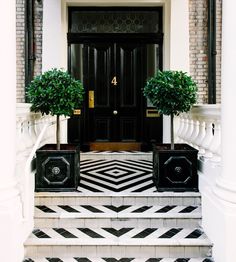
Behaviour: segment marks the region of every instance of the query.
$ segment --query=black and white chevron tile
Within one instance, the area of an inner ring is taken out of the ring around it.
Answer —
[[[197,216],[202,212],[200,206],[182,206],[172,205],[160,206],[156,206],[148,205],[150,206],[142,205],[122,205],[118,206],[112,205],[102,205],[98,206],[86,205],[46,205],[37,205],[35,209],[35,213],[37,217],[42,217],[46,215],[52,217],[61,217],[63,213],[65,213],[65,217],[69,217],[69,214],[73,215],[73,217],[100,217],[101,215],[104,217],[110,217],[119,218],[126,217],[130,218],[134,217],[145,218],[162,217],[162,216],[175,218],[188,215],[192,217]]]
[[[104,228],[52,228],[34,229],[29,239],[29,242],[34,243],[38,243],[37,239],[50,239],[57,242],[59,244],[64,242],[63,240],[67,239],[70,240],[70,244],[80,244],[80,242],[84,244],[96,244],[96,245],[109,243],[110,245],[114,244],[115,245],[122,240],[122,244],[127,244],[142,245],[146,243],[148,244],[152,243],[153,245],[158,244],[165,243],[167,239],[169,240],[171,239],[173,244],[175,243],[190,244],[188,243],[195,244],[199,243],[208,245],[209,241],[206,236],[201,230],[197,228],[193,229],[177,228],[134,228],[130,227],[118,228],[102,227]]]
[[[52,258],[46,257],[48,258],[36,259],[27,258],[22,262],[212,262],[214,261],[208,258],[145,258],[140,259],[134,258],[109,258],[111,257],[103,258],[95,258],[97,259],[91,258],[80,257],[68,258],[60,258],[56,257]]]
[[[157,191],[153,183],[152,178],[152,162],[147,160],[104,160],[100,159],[98,160],[81,160],[80,172],[81,178],[80,183],[78,189],[79,192],[94,192],[105,193],[110,192],[129,193],[148,192],[152,193]]]

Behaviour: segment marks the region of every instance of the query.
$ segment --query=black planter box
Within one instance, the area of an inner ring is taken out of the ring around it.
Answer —
[[[176,191],[180,192],[187,191],[198,191],[198,185],[197,162],[197,158],[198,150],[186,144],[175,144],[175,149],[173,150],[170,149],[170,144],[159,144],[153,146],[153,181],[156,186],[158,191]]]
[[[57,192],[76,191],[78,186],[79,180],[79,156],[80,151],[78,145],[66,144],[61,144],[61,150],[56,150],[56,144],[47,144],[40,148],[36,152],[36,173],[35,190],[39,192]]]

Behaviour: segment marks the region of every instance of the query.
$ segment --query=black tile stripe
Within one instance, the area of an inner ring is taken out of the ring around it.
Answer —
[[[63,228],[53,228],[53,230],[57,232],[59,234],[65,238],[76,238],[78,237],[74,235],[68,231]]]
[[[113,211],[118,213],[132,206],[128,205],[123,205],[118,207],[111,205],[105,205],[103,206]]]
[[[131,238],[144,238],[151,234],[152,233],[158,229],[156,228],[146,228],[146,229],[142,231]]]
[[[32,232],[36,237],[41,238],[52,238],[49,236],[41,230],[39,229],[34,229],[36,230],[32,230],[34,231]]]
[[[166,206],[156,211],[155,213],[166,213],[175,208],[176,206],[177,205],[168,206],[170,205]]]
[[[213,260],[209,258],[207,258],[202,261],[203,262],[213,262]]]
[[[171,238],[177,234],[183,229],[181,228],[173,228],[167,231],[167,232],[160,236],[158,237],[161,238]]]
[[[82,205],[80,206],[88,210],[93,213],[105,213],[103,211],[96,208],[90,205]]]
[[[159,262],[163,259],[161,258],[151,258],[145,261],[146,262]]]
[[[46,213],[57,213],[55,211],[44,205],[36,205],[37,208]]]
[[[131,165],[134,164],[135,164],[135,168],[137,166],[138,167],[149,168],[151,171],[153,167],[152,165],[152,162],[147,162],[147,163],[142,160],[142,162],[139,160],[129,160],[129,161]]]
[[[187,262],[191,259],[189,258],[179,258],[174,261],[175,262]]]
[[[79,230],[85,234],[92,238],[104,238],[104,237],[92,230],[88,228],[78,228],[78,230]]]
[[[196,206],[189,206],[185,208],[182,210],[178,212],[180,213],[190,213],[198,207]]]
[[[33,262],[35,261],[30,258],[27,258],[22,261],[24,262]]]
[[[58,205],[59,207],[66,211],[70,213],[81,213],[79,211],[75,209],[68,205]]]
[[[45,258],[50,262],[62,262],[64,261],[59,258]]]
[[[118,230],[114,228],[103,228],[104,230],[113,235],[117,237],[119,237],[125,234],[134,228],[122,228]]]
[[[143,187],[140,187],[140,188],[133,191],[131,192],[135,193],[142,192],[146,190],[151,189],[151,188],[156,186],[154,185],[153,181],[150,181],[150,184],[147,185]]]
[[[135,259],[133,258],[123,258],[119,259],[113,258],[102,258],[104,261],[109,262],[131,262],[131,261]]]
[[[152,206],[143,206],[131,212],[132,213],[142,213],[150,209]]]
[[[73,258],[78,262],[93,262],[87,258],[83,258],[75,257]]]
[[[187,236],[184,238],[199,238],[203,233],[201,230],[197,229],[196,229]]]
[[[97,175],[88,173],[84,173],[84,175],[86,175],[90,177],[101,181],[101,182],[105,182],[110,184],[109,186],[115,185],[113,186],[119,186],[127,182],[129,182],[133,180],[137,179],[150,174],[149,172],[144,172],[140,174],[136,175],[136,173],[134,173],[130,172],[126,174],[125,177],[130,175],[133,174],[132,177],[128,177],[122,180],[118,181],[116,179],[112,179],[112,178],[111,175],[106,175],[110,177],[111,177],[110,179],[106,178],[103,177],[99,175],[99,172]],[[92,181],[89,178],[83,176],[81,179],[85,180],[89,181],[88,180]],[[99,182],[95,181],[90,182],[98,186]],[[103,184],[102,183],[103,187],[108,186]],[[147,179],[150,180],[150,177]],[[139,182],[140,184],[140,181]]]
[[[88,186],[88,185],[81,183],[81,182],[86,179],[82,178],[81,179],[81,180],[79,184],[79,189],[81,187],[92,192],[100,193],[104,191],[102,191],[96,188]]]

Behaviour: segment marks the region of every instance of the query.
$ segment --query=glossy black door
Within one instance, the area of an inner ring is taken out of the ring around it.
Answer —
[[[140,141],[142,129],[142,109],[144,101],[141,90],[144,85],[145,77],[144,73],[145,71],[145,46],[140,44],[132,43],[97,43],[95,44],[84,44],[84,51],[88,62],[84,69],[87,76],[85,80],[85,87],[87,91],[88,101],[88,108],[89,138],[90,142],[101,141],[117,142],[122,141]]]

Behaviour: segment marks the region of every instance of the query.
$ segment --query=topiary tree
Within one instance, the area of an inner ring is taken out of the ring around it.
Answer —
[[[60,115],[69,116],[73,114],[73,110],[77,108],[81,105],[83,100],[84,90],[81,82],[71,77],[67,72],[57,69],[53,69],[43,73],[42,75],[36,76],[27,88],[27,97],[32,104],[31,111],[38,112],[48,115],[56,115],[56,134],[57,150],[60,150]]]
[[[153,105],[161,114],[170,115],[171,117],[171,149],[174,149],[174,127],[173,123],[174,115],[179,115],[180,113],[189,111],[194,103],[196,103],[197,99],[197,86],[193,79],[185,73],[181,71],[157,71],[156,75],[147,81],[146,85],[143,90],[144,96],[148,98]]]

